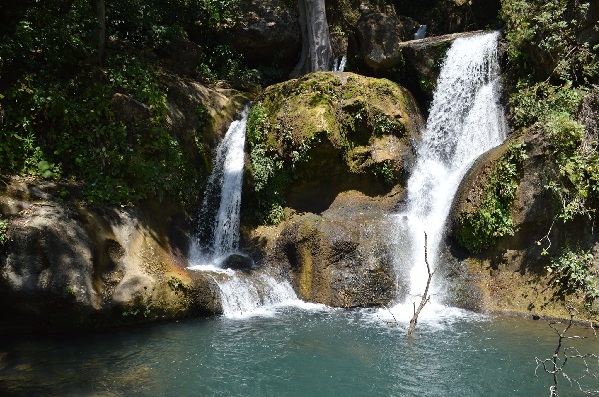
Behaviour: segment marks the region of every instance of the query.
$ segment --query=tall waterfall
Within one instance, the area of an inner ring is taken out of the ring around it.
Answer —
[[[190,269],[211,272],[213,280],[219,285],[221,303],[225,316],[234,317],[248,314],[260,307],[298,299],[288,282],[272,276],[266,270],[256,269],[246,272],[224,268],[226,260],[244,258],[244,262],[251,263],[251,259],[239,252],[239,233],[242,181],[244,166],[244,151],[247,117],[250,106],[246,106],[240,120],[233,121],[218,148],[213,170],[208,181],[200,215],[200,229],[198,239],[192,245],[190,260]]]
[[[437,263],[446,222],[455,193],[466,172],[477,157],[492,148],[502,143],[506,136],[506,120],[499,102],[500,82],[497,49],[499,34],[495,32],[455,40],[447,54],[439,76],[425,130],[418,148],[417,160],[407,186],[407,200],[405,212],[394,215],[398,241],[397,267],[399,272],[410,270],[409,295],[421,294],[424,289],[428,275],[424,259],[424,232],[428,235],[428,256],[430,265],[434,269]]]
[[[239,223],[241,196],[241,189],[244,165],[244,149],[248,107],[246,106],[242,113],[241,119],[232,122],[223,140],[218,147],[213,172],[209,177],[200,215],[200,222],[205,230],[201,234],[204,241],[200,243],[201,256],[205,259],[211,258],[216,261],[221,260],[223,256],[237,250],[239,241]]]

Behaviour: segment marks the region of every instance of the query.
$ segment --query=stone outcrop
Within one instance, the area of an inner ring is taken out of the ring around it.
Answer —
[[[363,14],[358,21],[357,26],[357,30],[362,56],[366,64],[376,72],[389,69],[399,65],[402,61],[402,54],[398,43],[412,39],[419,26],[413,19],[393,14],[389,15],[374,11]]]
[[[476,255],[465,252],[452,241],[450,268],[446,270],[448,278],[453,284],[454,297],[459,301],[464,299],[463,305],[480,310],[511,312],[529,316],[564,317],[568,314],[562,301],[556,299],[555,290],[552,286],[552,275],[545,270],[552,258],[558,255],[565,246],[573,246],[592,251],[596,259],[599,248],[599,240],[593,230],[593,221],[584,216],[565,223],[558,217],[558,204],[553,195],[545,186],[558,173],[546,135],[541,129],[533,128],[524,131],[523,136],[512,138],[525,141],[527,152],[511,211],[515,233],[498,238],[495,244]],[[451,237],[455,239],[455,224],[462,213],[478,211],[482,193],[497,160],[511,143],[507,143],[485,154],[477,161],[463,181],[454,201],[452,214],[449,220]],[[465,290],[474,291],[469,298],[459,297]],[[599,260],[595,259],[594,267],[599,269]],[[574,303],[579,297],[570,297]]]
[[[4,180],[0,192],[0,209],[8,224],[5,243],[0,246],[0,309],[6,326],[15,327],[35,325],[59,329],[90,326],[103,326],[181,318],[201,314],[221,311],[217,287],[212,280],[199,273],[187,270],[186,253],[188,242],[187,227],[184,214],[176,206],[166,203],[147,203],[139,208],[79,205],[75,200],[67,202],[62,198],[77,194],[78,186],[60,186],[47,182],[12,178]]]
[[[255,206],[267,201],[266,195],[275,190],[281,195],[283,205],[297,211],[319,213],[326,210],[341,191],[358,190],[371,196],[384,195],[395,185],[405,181],[414,159],[412,143],[418,139],[423,120],[413,98],[407,90],[389,80],[369,78],[350,73],[314,73],[301,78],[269,87],[256,105],[263,109],[265,116],[259,125],[250,123],[248,127],[248,148],[252,162],[253,183],[245,188],[244,205],[247,211],[260,212]],[[270,174],[264,174],[265,167],[260,161],[265,155],[281,165]],[[287,171],[293,172],[292,178],[284,177]],[[285,186],[276,185],[283,177]]]
[[[111,107],[117,121],[119,121],[129,125],[139,121],[148,120],[151,116],[150,107],[142,103],[127,95],[119,93],[113,95],[111,102]]]
[[[189,78],[169,74],[161,77],[168,88],[166,123],[172,135],[176,136],[179,141],[199,170],[206,176],[210,171],[212,162],[210,153],[215,151],[218,143],[237,114],[250,99],[251,94],[226,87],[207,87]]]
[[[384,222],[383,214],[397,202],[397,196],[391,195],[387,197],[375,199],[354,191],[349,191],[340,194],[328,210],[319,215],[309,213],[295,216],[277,226],[259,227],[252,236],[255,241],[262,241],[264,257],[260,260],[268,266],[279,266],[286,270],[299,297],[306,301],[320,303],[335,307],[362,307],[386,305],[396,297],[396,284],[389,238],[389,225]]]

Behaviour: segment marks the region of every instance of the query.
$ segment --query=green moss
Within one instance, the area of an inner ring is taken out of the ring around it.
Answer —
[[[374,136],[392,135],[403,138],[408,128],[404,123],[413,109],[407,110],[406,92],[389,80],[375,79],[349,74],[345,83],[331,73],[312,73],[301,78],[268,87],[259,100],[252,108],[249,115],[247,132],[253,180],[253,202],[261,222],[280,219],[288,186],[297,178],[320,173],[324,171],[299,165],[311,164],[312,152],[319,146],[330,143],[333,150],[340,152],[347,168],[354,173],[370,172],[391,183],[392,179],[384,164],[379,167],[364,166],[367,161],[372,162],[367,148]],[[315,159],[314,166],[327,163],[322,159]]]

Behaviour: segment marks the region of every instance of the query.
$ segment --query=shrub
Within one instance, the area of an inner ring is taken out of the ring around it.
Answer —
[[[574,251],[566,249],[557,257],[552,259],[551,264],[546,267],[547,271],[553,275],[553,279],[552,284],[557,287],[557,293],[559,297],[563,299],[567,295],[575,294],[579,292],[583,294],[584,298],[586,304],[592,304],[595,299],[599,298],[599,286],[597,282],[599,275],[593,267],[593,256],[590,252],[584,251]]]
[[[471,252],[477,253],[489,247],[495,242],[496,238],[508,235],[513,235],[515,231],[511,215],[512,204],[515,197],[523,161],[526,157],[526,151],[524,142],[513,142],[506,152],[496,163],[483,190],[480,204],[476,211],[471,213],[464,213],[458,218],[456,228],[456,238],[460,244]]]

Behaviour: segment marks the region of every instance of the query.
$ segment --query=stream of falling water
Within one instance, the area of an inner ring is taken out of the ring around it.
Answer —
[[[428,235],[428,258],[432,269],[436,267],[446,222],[454,196],[462,179],[476,158],[490,149],[502,143],[506,136],[506,122],[502,107],[499,102],[500,92],[500,81],[497,48],[499,33],[493,32],[455,40],[448,51],[440,72],[425,130],[418,148],[417,160],[407,186],[407,202],[404,212],[393,215],[398,245],[396,256],[398,274],[410,271],[410,282],[407,300],[412,302],[424,289],[428,275],[424,259],[424,232]],[[433,293],[440,293],[438,285],[433,284]]]
[[[283,302],[298,299],[287,280],[279,280],[262,269],[247,268],[241,271],[226,268],[227,260],[233,256],[248,263],[252,263],[250,258],[239,252],[239,233],[242,181],[244,166],[244,149],[248,109],[247,105],[242,114],[241,120],[233,121],[218,148],[213,171],[208,181],[200,215],[200,227],[205,229],[192,245],[190,260],[192,270],[210,272],[213,279],[219,286],[221,302],[224,315],[230,317],[238,317],[252,312],[266,305],[273,305]]]

